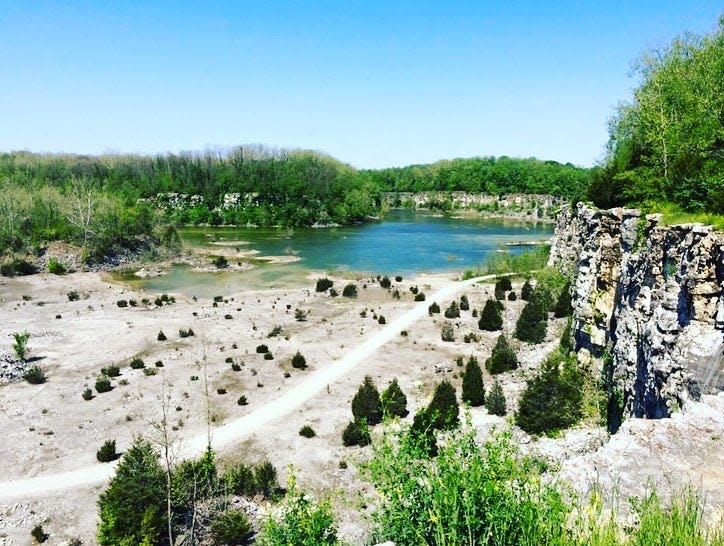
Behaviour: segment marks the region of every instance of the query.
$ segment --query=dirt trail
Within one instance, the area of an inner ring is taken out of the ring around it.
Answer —
[[[428,297],[426,302],[421,302],[391,322],[387,326],[347,352],[341,359],[314,373],[279,397],[247,415],[211,431],[211,444],[215,450],[220,451],[231,444],[247,438],[270,423],[292,413],[329,385],[342,378],[381,347],[398,336],[401,331],[428,314],[429,301],[445,301],[466,287],[478,282],[493,279],[496,275],[487,275],[449,284]],[[103,483],[115,473],[115,464],[99,464],[55,474],[48,474],[22,479],[0,482],[0,501],[16,500]],[[206,433],[179,443],[177,459],[194,458],[204,452],[208,439]]]

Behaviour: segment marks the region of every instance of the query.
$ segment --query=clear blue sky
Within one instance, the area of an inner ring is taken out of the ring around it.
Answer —
[[[602,156],[607,137],[606,124],[618,101],[628,98],[635,81],[628,77],[632,61],[647,48],[662,45],[687,30],[699,33],[712,31],[724,6],[721,1],[696,0],[435,2],[395,1],[263,1],[189,2],[0,0],[0,149],[82,153],[119,152],[174,152],[251,143],[321,150],[357,167],[381,167],[480,155],[532,156],[589,166]]]

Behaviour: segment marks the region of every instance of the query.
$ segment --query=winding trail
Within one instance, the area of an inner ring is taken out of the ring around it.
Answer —
[[[211,445],[216,450],[220,450],[234,443],[249,437],[269,424],[292,413],[328,386],[343,377],[388,342],[399,336],[399,332],[428,314],[429,301],[445,301],[464,288],[478,282],[493,279],[498,275],[486,275],[448,284],[389,323],[382,329],[357,346],[351,349],[339,360],[311,374],[301,382],[287,391],[278,398],[242,417],[212,430]],[[0,501],[20,500],[100,484],[110,479],[114,474],[116,464],[103,464],[99,463],[70,471],[0,482]],[[178,460],[195,457],[203,453],[209,440],[207,434],[202,434],[182,442],[176,456]]]

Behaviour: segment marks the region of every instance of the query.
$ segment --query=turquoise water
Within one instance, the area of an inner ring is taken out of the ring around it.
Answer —
[[[552,235],[552,226],[506,220],[444,217],[420,212],[395,210],[387,214],[382,220],[358,226],[320,229],[276,229],[195,227],[178,230],[184,245],[202,248],[210,253],[226,251],[258,251],[260,256],[295,257],[298,261],[280,264],[256,262],[256,267],[249,271],[206,273],[194,271],[185,266],[174,266],[168,276],[133,282],[143,288],[203,295],[210,289],[217,292],[222,289],[298,286],[310,271],[331,272],[354,272],[408,276],[424,272],[460,272],[478,267],[493,253],[503,249],[514,253],[523,251],[527,247],[510,245],[546,240]]]

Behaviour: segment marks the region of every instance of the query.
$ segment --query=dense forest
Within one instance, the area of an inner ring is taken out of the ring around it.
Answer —
[[[607,162],[593,170],[588,196],[599,206],[608,207],[626,204],[636,204],[655,209],[657,200],[671,201],[688,211],[703,211],[724,214],[724,15],[716,31],[701,37],[688,34],[673,41],[668,47],[655,50],[643,55],[633,67],[641,80],[630,102],[620,105],[610,124],[610,136]]]

